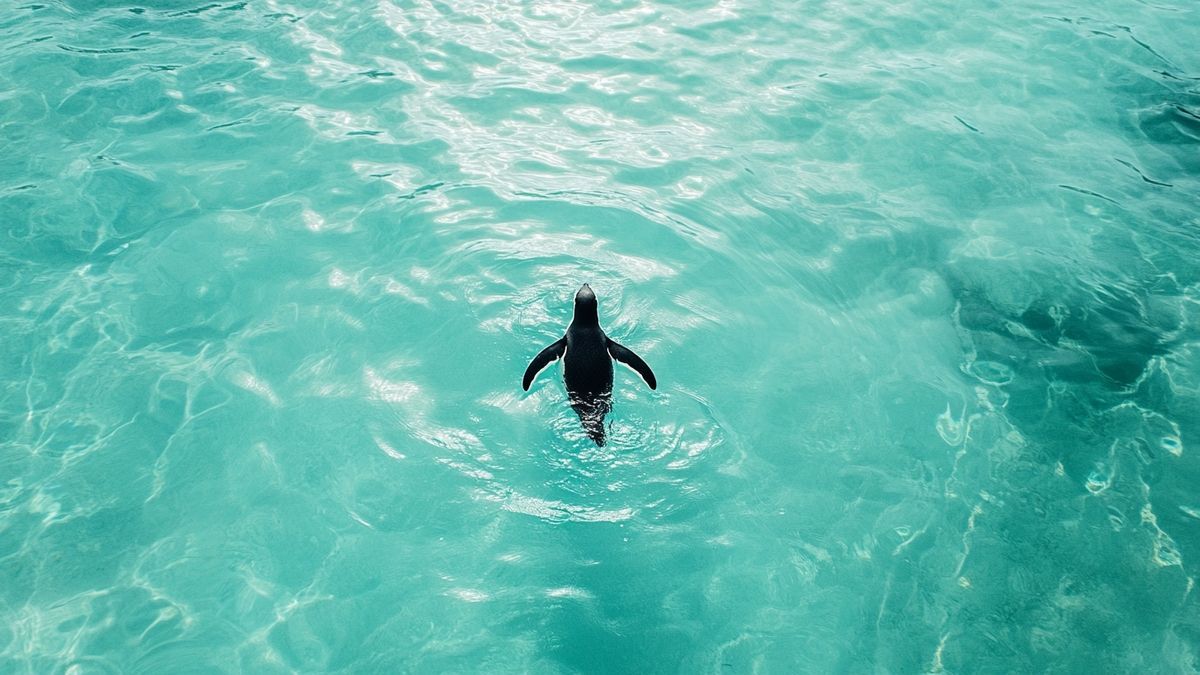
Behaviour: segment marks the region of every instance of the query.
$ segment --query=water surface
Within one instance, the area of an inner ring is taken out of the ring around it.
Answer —
[[[1200,51],[1200,8],[1193,2],[688,2],[287,2],[46,0],[0,10],[0,672],[1190,672],[1200,668],[1200,465],[1194,447],[1200,419]],[[609,445],[598,449],[581,431],[553,366],[526,395],[519,385],[526,362],[567,325],[573,291],[586,280],[598,291],[603,325],[655,368],[658,391],[618,368]]]

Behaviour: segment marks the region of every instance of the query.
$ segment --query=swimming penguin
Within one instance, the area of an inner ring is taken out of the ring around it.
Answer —
[[[575,295],[574,315],[564,337],[547,346],[532,359],[524,374],[522,386],[527,391],[537,374],[555,360],[563,359],[563,376],[571,405],[579,417],[586,433],[599,447],[605,444],[604,418],[611,408],[613,373],[612,359],[622,362],[637,372],[651,389],[656,389],[656,378],[648,365],[637,354],[607,337],[599,325],[597,298],[588,284],[584,284]]]

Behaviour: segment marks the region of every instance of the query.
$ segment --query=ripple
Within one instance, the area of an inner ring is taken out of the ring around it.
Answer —
[[[1001,363],[989,361],[973,361],[964,369],[970,374],[981,382],[996,386],[1002,386],[1010,383],[1014,378],[1014,374],[1011,368]]]
[[[499,503],[504,510],[531,516],[552,523],[558,523],[571,521],[580,522],[606,522],[615,523],[630,520],[637,513],[631,508],[608,510],[568,504],[555,500],[548,500],[515,492],[506,492],[498,494],[484,494],[481,498]]]

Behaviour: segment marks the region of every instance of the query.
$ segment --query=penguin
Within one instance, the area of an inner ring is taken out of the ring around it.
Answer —
[[[588,436],[599,446],[606,445],[604,418],[611,409],[613,374],[612,360],[619,361],[635,370],[653,391],[657,386],[655,375],[645,361],[632,351],[609,338],[599,325],[597,297],[586,282],[575,295],[574,314],[564,336],[539,352],[528,365],[522,381],[523,390],[528,391],[532,382],[539,372],[558,359],[563,359],[563,376],[570,402]]]

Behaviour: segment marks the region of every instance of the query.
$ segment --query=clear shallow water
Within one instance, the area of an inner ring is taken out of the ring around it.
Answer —
[[[1198,390],[1200,104],[1199,9],[1189,1],[1145,3],[655,3],[457,4],[217,2],[7,4],[0,12],[0,289],[0,672],[352,671],[717,672],[1189,672],[1200,668]],[[567,405],[556,365],[525,396],[518,385],[527,360],[562,332],[581,281],[598,289],[605,328],[655,367],[657,393],[619,368],[609,447],[593,447]]]

